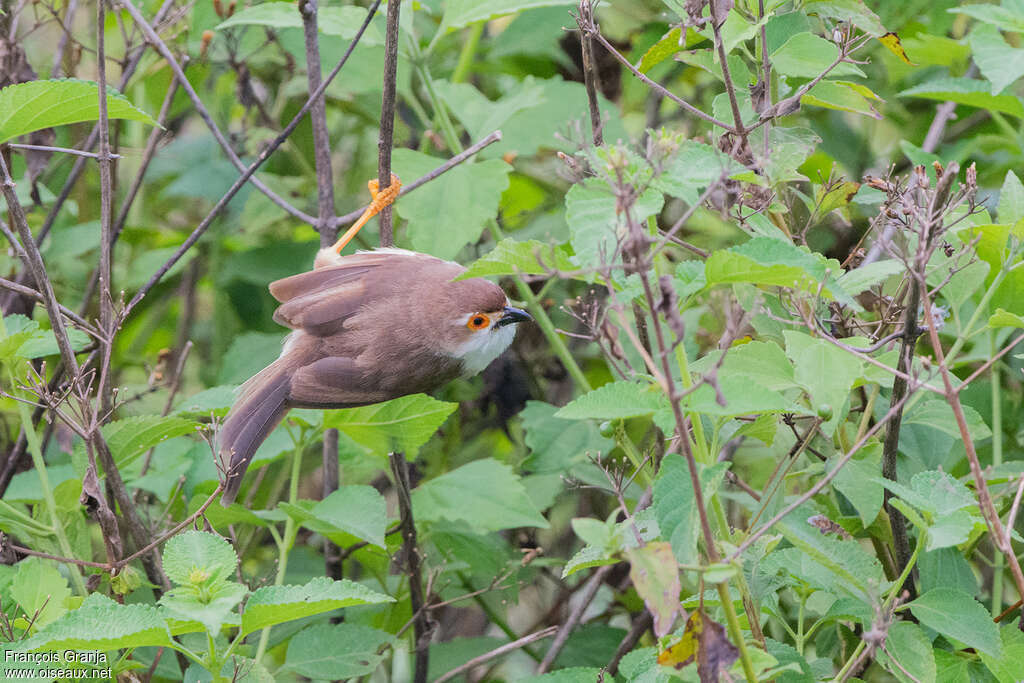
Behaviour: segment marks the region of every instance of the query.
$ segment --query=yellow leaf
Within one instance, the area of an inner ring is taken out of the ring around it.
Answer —
[[[912,66],[917,66],[917,64],[911,61],[908,57],[898,35],[892,31],[879,37],[878,40],[888,49],[905,63]]]

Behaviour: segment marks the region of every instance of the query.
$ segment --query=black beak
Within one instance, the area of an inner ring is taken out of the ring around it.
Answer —
[[[496,328],[521,322],[531,321],[534,319],[527,312],[521,309],[509,306],[503,308],[502,315],[495,325]]]

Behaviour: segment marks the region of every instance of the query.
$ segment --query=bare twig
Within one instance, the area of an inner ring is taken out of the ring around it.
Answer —
[[[344,55],[332,71],[278,136],[259,154],[257,158],[232,185],[174,254],[170,257],[138,291],[126,307],[126,312],[135,307],[145,296],[201,237],[224,208],[256,171],[283,142],[290,136],[317,98],[321,97],[326,88],[340,71],[363,35],[382,0],[376,0],[369,10],[366,18],[349,45]]]
[[[614,565],[606,565],[597,569],[586,582],[581,592],[580,598],[566,620],[560,627],[555,638],[536,670],[537,675],[547,672],[564,647],[569,637],[582,618],[583,614],[589,606],[608,573],[613,569]]]
[[[62,153],[77,156],[96,159],[100,158],[100,155],[91,152],[69,148],[51,146],[16,143],[7,143],[11,148],[25,150],[34,151]],[[109,154],[107,158],[114,159],[119,159],[122,155],[114,154]]]
[[[433,683],[443,683],[494,659],[519,649],[533,642],[549,637],[558,629],[555,625],[513,641],[472,659],[440,676]]]

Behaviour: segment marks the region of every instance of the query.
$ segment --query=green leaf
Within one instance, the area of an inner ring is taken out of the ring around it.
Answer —
[[[960,510],[940,516],[929,526],[926,549],[933,550],[957,546],[969,540],[976,526],[983,526],[982,520],[976,515],[964,510]]]
[[[245,332],[235,336],[223,359],[217,381],[220,385],[241,384],[278,358],[282,350],[283,336],[279,333],[270,334],[254,332]]]
[[[267,2],[238,10],[214,28],[219,31],[238,26],[252,25],[265,26],[278,29],[303,28],[302,18],[297,5],[291,2]],[[355,6],[333,7],[325,5],[317,9],[317,23],[319,32],[348,40],[354,37],[366,18],[366,10]],[[360,43],[365,46],[382,45],[384,41],[378,27],[371,23],[363,34]]]
[[[604,420],[621,419],[649,415],[668,407],[668,403],[660,389],[656,385],[622,380],[608,383],[579,397],[555,413],[555,417],[565,419],[597,419]]]
[[[946,10],[949,12],[964,14],[993,25],[1003,30],[1020,33],[1024,32],[1024,7],[1017,1],[1002,2],[1002,6],[984,3],[967,5]]]
[[[800,78],[814,78],[836,61],[839,55],[839,48],[835,43],[808,32],[795,34],[771,55],[771,66],[784,76]],[[830,72],[830,76],[854,76],[865,77],[865,73],[853,64],[840,64]]]
[[[501,128],[515,113],[538,106],[544,102],[543,86],[534,79],[527,79],[507,91],[502,98],[496,101],[491,101],[473,85],[466,83],[452,83],[442,80],[435,81],[434,86],[439,96],[464,126],[473,140],[478,140]]]
[[[934,399],[917,404],[903,417],[903,424],[918,424],[927,426],[957,439],[962,438],[951,406],[941,399]],[[968,405],[962,406],[970,436],[976,442],[991,437],[991,431],[977,410]]]
[[[33,80],[0,89],[0,143],[7,142],[22,135],[42,129],[80,122],[95,121],[99,118],[99,92],[97,83],[78,79]],[[159,125],[150,115],[132,105],[129,100],[115,90],[108,87],[107,92],[108,119],[122,119],[138,121],[151,125]]]
[[[884,487],[875,480],[880,469],[880,449],[875,447],[859,459],[852,459],[843,466],[833,481],[833,487],[845,496],[855,508],[865,528],[869,527],[877,517],[883,503]],[[830,470],[839,456],[832,458],[828,466]]]
[[[412,500],[416,519],[425,522],[443,520],[464,521],[479,533],[519,527],[549,527],[548,523],[534,505],[520,479],[509,466],[490,458],[472,462],[422,484],[413,491]]]
[[[958,590],[946,588],[935,588],[909,603],[909,608],[916,618],[925,626],[939,632],[942,635],[997,658],[1001,656],[1001,643],[998,629],[987,610],[971,596]]]
[[[833,416],[822,424],[822,430],[830,436],[843,418],[842,408],[847,401],[853,384],[863,373],[863,362],[845,351],[821,339],[796,331],[785,331],[783,335],[786,343],[786,353],[795,366],[795,379],[809,394],[814,408],[819,411],[828,407],[832,408]]]
[[[440,401],[424,394],[415,394],[373,405],[325,413],[324,428],[338,428],[354,441],[381,455],[403,451],[411,460],[421,447],[430,439],[459,404]]]
[[[337,581],[324,577],[318,577],[304,585],[276,586],[263,587],[253,592],[245,605],[241,623],[243,636],[266,627],[322,613],[347,606],[394,602],[393,598],[373,591],[360,584],[345,579]]]
[[[921,553],[919,558],[918,565],[920,576],[920,591],[924,593],[939,587],[956,589],[973,596],[978,591],[978,582],[969,564],[962,554],[954,547],[948,547]]]
[[[887,33],[879,18],[862,0],[810,0],[804,3],[804,8],[807,13],[851,23],[872,36],[878,37]]]
[[[1024,317],[1008,312],[1001,308],[997,308],[994,314],[989,318],[988,325],[993,328],[1004,327],[1024,328]]]
[[[969,41],[974,60],[983,76],[992,83],[991,94],[997,95],[1022,76],[1024,76],[1024,49],[1012,47],[1007,43],[998,29],[988,24],[979,24],[972,30]]]
[[[439,34],[476,23],[527,9],[540,7],[569,5],[573,3],[564,0],[446,0],[444,15],[439,30]]]
[[[132,648],[148,646],[168,646],[171,642],[166,622],[156,608],[141,604],[121,605],[99,593],[90,593],[77,609],[68,612],[47,626],[34,636],[20,643],[19,649],[23,651],[58,650],[68,649],[109,651],[124,648]]]
[[[383,660],[385,655],[377,652],[395,639],[390,634],[367,626],[351,623],[334,624],[316,624],[301,631],[292,637],[288,645],[284,668],[312,679],[340,680],[357,678],[371,674]]]
[[[863,549],[857,541],[840,539],[822,533],[818,528],[807,521],[816,514],[815,508],[806,503],[775,526],[787,540],[829,570],[837,579],[837,589],[853,597],[863,600],[872,601],[872,596],[877,596],[888,585],[878,560]]]
[[[564,245],[546,244],[537,240],[519,241],[507,237],[497,244],[493,250],[478,259],[461,275],[457,279],[466,279],[475,277],[522,274],[546,274],[552,269],[564,271],[577,270],[571,259],[570,249]]]
[[[586,545],[573,555],[566,564],[562,573],[562,578],[566,578],[581,570],[598,566],[603,566],[612,564],[616,564],[619,560],[611,556],[609,550],[604,547]]]
[[[891,625],[886,638],[884,650],[878,652],[878,661],[899,680],[905,683],[933,683],[936,679],[936,665],[931,642],[918,625],[905,621],[900,621]],[[905,672],[913,672],[913,676],[909,678]]]
[[[565,473],[576,464],[588,462],[589,457],[608,452],[614,447],[614,441],[601,435],[596,424],[588,420],[567,420],[554,416],[560,408],[540,401],[528,401],[525,408],[519,414],[526,433],[523,441],[530,450],[530,455],[522,465],[527,471],[543,473],[550,472]]]
[[[938,78],[900,92],[899,97],[915,97],[933,100],[950,101],[978,108],[1009,114],[1024,119],[1024,105],[1019,97],[1012,95],[992,95],[988,84],[984,81],[966,78]]]
[[[298,520],[303,526],[336,542],[343,542],[343,535],[351,535],[382,548],[386,547],[385,534],[387,523],[386,503],[382,495],[373,487],[365,485],[344,485],[314,505],[307,513],[301,514]]]
[[[508,188],[510,166],[502,160],[492,159],[457,166],[433,181],[428,188],[404,196],[395,206],[399,215],[409,222],[408,228],[412,246],[417,250],[447,259],[453,258],[468,244],[474,243],[480,238],[485,222],[496,217],[502,193]],[[407,149],[396,149],[393,156],[393,168],[400,177],[410,181],[426,174],[442,163],[441,159]]]
[[[664,172],[654,180],[653,186],[692,205],[696,203],[702,190],[723,176],[728,177],[746,171],[745,167],[714,146],[692,140],[685,140],[680,145],[678,150],[667,164]]]
[[[732,347],[726,352],[714,350],[690,364],[690,370],[695,375],[708,373],[718,364],[723,353],[726,358],[721,362],[720,377],[737,376],[748,379],[765,388],[780,391],[797,387],[794,366],[780,346],[774,342],[760,341],[753,341]]]
[[[1001,189],[997,209],[997,215],[1001,223],[1010,224],[1015,224],[1024,218],[1024,186],[1013,170],[1008,170]]]
[[[691,28],[687,28],[685,40],[682,40],[682,31],[678,27],[670,30],[644,53],[637,68],[642,73],[646,73],[652,68],[681,50],[686,49],[704,40],[704,37],[699,35]]]
[[[726,375],[718,378],[716,387],[706,383],[697,388],[682,400],[686,411],[722,417],[731,417],[750,414],[783,412],[801,414],[807,414],[808,410],[793,402],[777,391],[771,390],[748,377],[737,375]],[[666,425],[672,423],[671,411],[664,410],[655,415],[655,421],[664,429],[670,429]]]
[[[1013,624],[1006,624],[1000,628],[1000,633],[1002,648],[1002,655],[997,658],[983,652],[980,657],[987,667],[996,677],[999,683],[1018,683],[1024,679],[1024,634]]]
[[[182,416],[211,417],[209,416],[224,417],[235,401],[237,387],[232,385],[220,385],[196,393],[179,401],[175,407],[174,414]]]
[[[122,469],[151,448],[171,438],[195,433],[199,424],[193,420],[172,416],[146,415],[122,419],[109,423],[102,428],[103,436],[118,467]]]
[[[874,103],[884,101],[867,87],[860,84],[845,81],[823,80],[817,84],[801,97],[801,104],[805,104],[864,115],[878,120],[882,120],[882,115],[876,110]]]
[[[27,359],[33,359],[60,354],[56,338],[52,330],[39,330],[32,334],[17,350],[15,355]],[[85,333],[73,327],[67,327],[69,343],[75,352],[82,351],[90,344],[91,338]]]
[[[39,323],[21,314],[14,314],[2,317],[6,336],[0,338],[0,359],[7,359],[15,357],[20,347],[38,333]]]
[[[182,621],[194,620],[200,622],[209,633],[218,634],[225,623],[237,623],[237,616],[233,610],[249,593],[248,588],[240,583],[222,581],[209,587],[179,586],[164,594],[158,604],[167,611],[168,615]]]
[[[653,617],[653,631],[658,638],[668,634],[680,609],[680,599],[681,587],[678,567],[670,544],[665,542],[651,542],[641,547],[626,550],[625,554],[630,563],[630,577],[637,592]]]
[[[873,262],[864,266],[854,269],[843,274],[838,279],[838,283],[847,294],[854,295],[860,294],[870,288],[883,283],[890,277],[904,272],[905,267],[900,261],[893,259]]]
[[[699,513],[695,500],[694,489],[687,461],[677,453],[665,456],[654,483],[652,505],[662,538],[670,542],[676,559],[682,564],[696,564],[699,559],[697,552],[697,541],[700,536]],[[698,463],[698,471],[704,501],[706,506],[723,479],[730,463],[717,463],[711,467]]]
[[[34,629],[41,628],[54,621],[68,611],[65,602],[72,594],[67,581],[53,564],[34,557],[29,557],[16,564],[17,571],[9,587],[9,594],[18,604],[26,617],[33,622]]]
[[[171,581],[180,585],[190,585],[213,584],[231,578],[239,561],[235,551],[227,540],[213,533],[190,530],[172,537],[165,545],[163,555],[164,570]]]
[[[603,180],[591,179],[571,187],[565,198],[566,215],[576,262],[583,267],[598,267],[604,262],[610,262],[615,258],[618,242],[626,235],[627,228],[625,215],[616,211],[617,200]],[[639,197],[633,207],[632,218],[640,223],[660,211],[664,200],[661,192],[650,189]]]
[[[826,275],[826,261],[818,255],[787,242],[767,237],[756,237],[740,245],[726,250],[716,250],[705,262],[705,272],[708,285],[745,282],[766,286],[781,286],[806,290],[817,289],[817,285]]]

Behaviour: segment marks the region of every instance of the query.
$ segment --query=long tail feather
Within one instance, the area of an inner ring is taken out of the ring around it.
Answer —
[[[237,496],[246,470],[257,450],[269,434],[282,420],[289,408],[286,402],[289,394],[291,379],[291,371],[281,359],[272,364],[248,381],[242,388],[241,394],[228,415],[218,434],[218,454],[221,467],[225,475],[225,486],[220,502],[226,506],[232,503]]]

